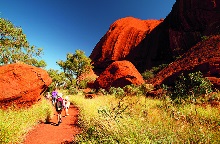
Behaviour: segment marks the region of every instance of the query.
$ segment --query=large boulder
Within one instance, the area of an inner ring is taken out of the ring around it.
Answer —
[[[186,74],[194,72],[201,71],[204,75],[206,77],[213,83],[216,88],[220,88],[220,37],[219,35],[217,36],[213,36],[208,39],[198,43],[198,44],[191,48],[188,52],[183,55],[178,59],[172,63],[170,64],[156,75],[153,79],[149,80],[148,83],[150,83],[154,85],[155,86],[163,84],[169,85],[173,85],[176,79],[181,73]]]
[[[219,34],[220,30],[220,0],[177,0],[168,16],[164,20],[142,20],[130,17],[120,19],[114,22],[110,27],[110,28],[97,44],[94,49],[90,56],[94,65],[94,71],[98,74],[103,71],[108,66],[113,62],[119,60],[127,60],[133,63],[137,69],[141,72],[164,63],[168,63],[172,62],[175,58],[183,54],[202,40],[202,39],[212,35]]]
[[[130,84],[139,85],[143,84],[145,82],[140,74],[132,63],[128,61],[116,61],[114,62],[106,68],[104,72],[100,74],[100,75],[96,80],[94,84],[96,88],[102,88],[108,90],[109,90],[110,87],[123,87]]]
[[[41,95],[48,87],[51,84],[52,80],[46,71],[40,68],[34,67],[29,65],[14,63],[16,64],[12,64],[1,66],[0,67],[0,108],[6,108],[10,106],[14,106],[19,108],[22,107],[28,107],[32,105],[41,99]]]
[[[111,63],[115,61],[126,60],[130,61],[134,64],[138,63],[142,63],[143,59],[145,59],[145,55],[142,55],[148,51],[141,49],[145,47],[141,42],[156,26],[160,24],[163,20],[141,20],[136,18],[130,17],[125,17],[127,18],[122,18],[114,22],[110,27],[106,34],[102,37],[93,50],[90,56],[91,59],[94,66],[94,70],[98,75],[106,69]]]

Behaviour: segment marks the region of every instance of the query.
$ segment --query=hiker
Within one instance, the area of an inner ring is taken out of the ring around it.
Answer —
[[[51,94],[52,100],[52,104],[54,105],[56,101],[58,92],[57,93],[57,89],[54,89],[54,91],[52,91],[52,96]]]
[[[50,93],[51,92],[47,92],[45,96],[46,99],[49,100],[51,96]]]
[[[69,115],[68,110],[70,106],[70,104],[69,97],[67,95],[64,100],[64,103],[65,107],[64,105],[65,113],[65,117]]]
[[[62,93],[59,93],[58,92],[56,101],[55,106],[57,114],[58,125],[62,122],[62,118],[61,120],[62,116],[61,114],[64,106],[62,95]]]

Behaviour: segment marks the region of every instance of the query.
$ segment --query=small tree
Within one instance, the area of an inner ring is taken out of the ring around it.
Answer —
[[[26,35],[23,33],[22,28],[14,26],[11,22],[5,19],[1,18],[0,19],[0,65],[14,63],[19,61],[28,64],[39,67],[45,67],[46,65],[45,61],[41,60],[42,61],[39,61],[35,58],[39,57],[42,53],[43,48],[37,48],[34,46],[29,45],[29,44],[26,38]]]
[[[49,88],[54,89],[55,88],[64,86],[67,82],[64,72],[59,72],[58,70],[50,69],[47,71],[49,75],[52,79],[52,84],[50,85],[51,87]]]
[[[76,50],[75,53],[76,54],[69,53],[67,54],[66,61],[61,61],[63,60],[57,61],[57,64],[63,69],[66,76],[71,82],[72,85],[74,79],[78,80],[76,82],[77,87],[79,84],[79,76],[85,73],[90,73],[88,72],[92,69],[91,60],[91,59],[86,56],[84,52],[80,50]]]

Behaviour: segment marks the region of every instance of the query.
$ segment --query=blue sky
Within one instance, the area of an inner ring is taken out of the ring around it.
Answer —
[[[171,10],[175,0],[120,0],[44,0],[0,0],[0,17],[10,20],[15,26],[21,27],[26,35],[29,42],[32,45],[43,48],[43,52],[42,59],[46,61],[47,65],[47,69],[51,68],[59,70],[61,69],[55,62],[59,60],[66,60],[66,53],[75,53],[75,50],[79,49],[85,52],[88,57],[101,38],[108,30],[111,24],[118,19],[130,16],[141,19],[158,19],[165,18]]]

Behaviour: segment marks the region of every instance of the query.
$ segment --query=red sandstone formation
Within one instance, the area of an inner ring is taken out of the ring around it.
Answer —
[[[100,76],[96,79],[95,84],[96,87],[99,88],[107,89],[107,90],[111,87],[124,87],[124,86],[132,84],[139,85],[144,83],[144,81],[142,77],[135,67],[131,62],[127,61],[116,61],[114,62],[106,68],[104,72],[100,74]]]
[[[177,0],[173,7],[171,12],[163,21],[153,20],[142,20],[129,17],[120,19],[113,23],[108,31],[97,44],[90,56],[94,65],[94,71],[98,74],[101,72],[109,65],[113,62],[119,60],[127,60],[133,63],[137,69],[141,72],[147,69],[149,69],[153,66],[157,66],[164,63],[168,63],[172,62],[175,58],[183,54],[200,41],[201,41],[203,37],[212,35],[220,33],[220,0]]]
[[[24,64],[10,64],[8,65],[0,66],[0,108],[6,108],[10,106],[22,107],[26,107],[30,106],[34,103],[41,99],[41,93],[45,91],[52,81],[48,74],[45,70],[39,68]]]
[[[203,37],[218,34],[220,33],[220,1],[218,0],[211,0],[177,0],[172,9],[170,13],[161,24],[156,27],[143,41],[144,44],[148,50],[149,54],[146,54],[146,68],[151,68],[151,66],[156,66],[159,64],[172,62],[174,60],[173,58],[177,57],[183,54],[196,44],[201,41]]]
[[[200,71],[204,74],[205,77],[209,78],[212,83],[213,83],[215,87],[220,88],[220,37],[219,35],[217,36],[213,36],[207,40],[200,42],[195,46],[191,48],[188,52],[183,55],[178,59],[165,68],[156,75],[156,77],[148,81],[148,83],[150,83],[154,85],[154,86],[164,84],[169,84],[167,85],[173,84],[176,78],[182,73],[186,74],[188,73]]]
[[[113,62],[115,61],[122,60],[127,60],[133,62],[131,63],[135,62],[135,59],[138,59],[140,61],[144,61],[141,57],[141,53],[147,52],[145,51],[139,51],[142,46],[141,42],[156,26],[162,22],[162,20],[141,20],[136,18],[130,17],[125,17],[127,18],[123,18],[116,21],[112,24],[107,32],[101,39],[97,44],[90,56],[94,65],[94,69],[97,74],[99,74],[108,66]],[[133,54],[129,53],[133,52]]]
[[[219,15],[220,9],[220,1],[218,0],[177,0],[177,1],[173,7],[172,11],[168,17],[166,21],[169,21],[171,27],[173,31],[179,31],[179,32],[183,31],[184,33],[191,32],[196,32],[200,33],[201,36],[205,36],[209,35],[216,34],[220,31],[220,26],[219,28],[220,22],[220,13]],[[177,36],[176,40],[180,38],[178,37]]]

